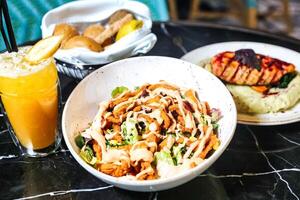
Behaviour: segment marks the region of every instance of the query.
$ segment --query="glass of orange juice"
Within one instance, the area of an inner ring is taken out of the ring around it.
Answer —
[[[55,151],[60,146],[61,135],[59,134],[58,121],[58,108],[60,103],[58,75],[54,61],[52,57],[45,59],[37,64],[30,64],[23,59],[29,48],[21,48],[18,52],[4,53],[0,55],[0,86],[1,106],[7,119],[7,124],[12,137],[16,145],[20,148],[22,155],[33,157],[45,156]]]

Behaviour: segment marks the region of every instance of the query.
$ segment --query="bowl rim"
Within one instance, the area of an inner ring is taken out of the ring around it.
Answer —
[[[232,98],[230,92],[226,88],[224,84],[216,77],[209,72],[203,69],[192,63],[186,61],[171,57],[161,56],[142,56],[136,57],[128,58],[114,62],[106,65],[98,69],[91,73],[87,76],[74,88],[65,104],[63,111],[62,118],[62,131],[65,142],[72,155],[79,164],[85,169],[93,175],[99,178],[108,182],[113,183],[131,186],[155,186],[168,183],[179,180],[192,174],[197,174],[199,175],[208,168],[218,159],[228,146],[232,139],[236,129],[237,121],[237,112],[235,104]],[[180,62],[183,67],[187,67],[189,65],[192,67],[197,68],[205,73],[209,76],[211,76],[213,80],[218,82],[225,89],[227,94],[231,97],[229,100],[232,106],[231,114],[234,122],[231,126],[231,130],[228,136],[228,139],[221,143],[223,144],[222,148],[218,148],[210,157],[204,160],[200,164],[193,168],[180,173],[171,177],[151,180],[131,180],[120,177],[114,177],[97,170],[82,160],[79,155],[73,148],[69,140],[66,129],[65,125],[66,119],[66,110],[68,109],[70,101],[79,85],[89,81],[90,77],[94,76],[98,71],[115,66],[117,66],[125,62],[130,61],[140,60],[141,59],[148,59],[157,60],[154,62],[159,62],[159,60],[168,60],[176,62]]]

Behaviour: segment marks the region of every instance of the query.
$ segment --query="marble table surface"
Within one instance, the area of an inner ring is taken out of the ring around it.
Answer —
[[[107,184],[92,176],[76,163],[63,141],[60,149],[54,154],[48,157],[36,159],[20,157],[8,133],[1,114],[0,124],[0,199],[103,199],[107,200],[116,199],[128,200],[133,199],[139,200],[144,199],[151,200],[172,199],[176,200],[189,199],[208,199],[212,200],[219,199],[281,199],[296,200],[300,198],[300,122],[287,125],[262,127],[256,126],[238,125],[234,136],[229,146],[218,160],[207,170],[197,178],[183,185],[173,189],[159,192],[145,193],[126,191]],[[228,41],[249,41],[264,42],[283,46],[295,50],[300,50],[300,41],[285,37],[262,32],[252,31],[245,29],[218,26],[210,24],[164,23],[155,23],[152,31],[158,35],[158,42],[148,55],[154,55],[169,56],[178,58],[193,49],[212,43]],[[64,102],[78,82],[62,75],[60,76],[63,96]]]

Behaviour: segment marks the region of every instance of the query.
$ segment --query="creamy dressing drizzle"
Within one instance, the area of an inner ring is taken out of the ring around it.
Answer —
[[[194,129],[196,125],[195,124],[194,119],[191,113],[189,111],[185,117],[185,124],[186,128],[193,129]]]
[[[170,134],[167,138],[167,142],[166,147],[169,149],[171,149],[173,145],[175,142],[175,138],[171,135]]]
[[[155,132],[157,129],[157,125],[153,122],[149,125],[149,129],[151,132]]]
[[[129,105],[126,109],[126,113],[127,112],[133,108],[134,108],[134,107],[136,104],[135,100],[134,102]]]
[[[130,162],[130,159],[128,153],[126,151],[118,149],[111,149],[107,150],[104,154],[101,155],[103,155],[102,160],[101,162],[106,163],[106,162],[113,163],[118,162],[122,160],[124,160]]]
[[[151,163],[154,159],[153,158],[153,153],[145,148],[140,148],[130,151],[130,160],[136,163],[141,160],[146,161]]]
[[[131,161],[134,161],[135,163],[141,160],[146,161],[151,163],[154,159],[153,157],[153,153],[146,148],[144,147],[153,147],[157,148],[157,144],[155,142],[140,141],[138,142],[137,142],[131,147],[130,152],[130,157]],[[142,149],[141,147],[142,145]]]
[[[201,124],[198,124],[198,129],[200,130],[200,134],[199,139],[203,138],[204,134],[203,124],[199,123]]]
[[[150,131],[149,133],[145,134],[142,135],[142,138],[145,139],[146,139],[152,135],[152,134],[160,138],[165,138],[165,136],[161,135],[156,132],[154,132]]]
[[[119,164],[121,160],[125,160],[130,163],[130,159],[129,156],[127,152],[123,150],[113,149],[107,149],[106,146],[106,142],[101,127],[105,122],[104,118],[102,117],[104,112],[107,110],[109,103],[104,101],[99,104],[99,110],[90,128],[86,130],[86,135],[90,135],[98,144],[101,148],[102,155],[102,159],[101,162],[110,162],[114,163]],[[108,135],[110,134],[105,134]]]
[[[105,133],[105,138],[108,140],[110,140],[119,133],[117,132],[112,132],[114,133],[106,134]]]
[[[101,148],[102,153],[102,157],[104,156],[103,154],[105,154],[106,150],[105,138],[104,137],[100,132],[100,134],[96,131],[92,129],[90,131],[91,136],[95,141],[96,139],[96,141]]]
[[[193,142],[187,150],[183,157],[185,159],[187,159],[195,148],[197,147],[200,142],[201,141],[196,140],[198,141]]]
[[[161,98],[160,101],[164,106],[168,106],[169,104],[169,102],[165,99],[167,98]]]
[[[212,132],[213,128],[212,130],[212,126],[209,126],[206,132],[205,131],[205,135],[201,140],[201,141],[196,150],[193,156],[193,158],[199,157],[201,153],[202,152],[204,147],[207,140],[210,136]]]
[[[93,122],[91,127],[81,134],[87,138],[92,138],[100,145],[102,152],[102,159],[99,163],[107,163],[122,164],[122,161],[126,161],[129,167],[132,162],[136,164],[140,161],[152,163],[154,160],[154,153],[148,149],[155,147],[156,150],[159,145],[155,142],[151,142],[145,141],[153,134],[162,139],[166,138],[166,144],[163,150],[170,153],[173,145],[182,136],[184,140],[182,144],[177,144],[180,149],[180,146],[185,147],[187,143],[192,141],[189,138],[185,137],[180,132],[187,129],[192,130],[191,135],[194,136],[199,129],[200,135],[197,140],[190,144],[184,155],[177,161],[179,165],[175,166],[159,160],[157,162],[156,170],[160,178],[167,178],[192,168],[197,165],[203,160],[199,157],[204,148],[207,141],[213,131],[211,123],[211,119],[208,115],[204,117],[208,124],[207,132],[203,132],[202,115],[199,111],[199,108],[206,113],[206,105],[198,100],[195,102],[188,98],[183,99],[189,102],[193,109],[193,114],[189,109],[185,107],[181,94],[179,91],[162,88],[158,88],[149,92],[149,96],[138,99],[135,97],[143,95],[143,91],[139,92],[136,96],[116,105],[113,110],[117,110],[126,106],[126,121],[130,120],[134,120],[134,124],[141,121],[145,123],[147,128],[145,133],[142,134],[143,141],[139,141],[132,145],[129,151],[124,149],[107,148],[105,139],[110,140],[118,133],[104,134],[102,129],[106,124],[106,119],[113,114],[110,112],[105,113],[109,105],[109,102],[103,102],[99,104],[99,110]],[[159,127],[163,122],[161,109],[163,109],[171,103],[177,103],[178,105],[179,111],[183,118],[184,122],[184,126],[176,122],[170,110],[167,114],[171,122],[167,132],[176,133],[176,137],[169,135],[163,135],[159,133],[160,127]],[[151,103],[147,106],[143,105],[141,111],[136,112],[130,111],[133,107],[142,102],[144,102],[155,97],[156,96],[160,96],[160,103],[154,102]],[[133,180],[138,179],[146,174],[155,172],[153,168],[150,166],[135,176],[128,175],[122,178]],[[152,123],[149,124],[149,119],[139,115],[142,114],[151,118]],[[125,92],[113,100],[121,98],[129,92]],[[124,116],[119,116],[122,121]],[[196,122],[199,122],[198,127],[196,127]]]
[[[202,106],[201,106],[199,101],[194,102],[191,98],[187,97],[186,96],[186,100],[192,105],[194,111],[194,115],[196,119],[198,122],[198,124],[201,120],[201,112],[200,114],[199,110],[202,110]],[[195,96],[194,92],[193,95]]]
[[[101,127],[102,129],[106,124],[106,120],[102,117],[104,112],[106,111],[109,105],[109,103],[110,102],[104,101],[99,104],[99,110],[95,117],[91,127],[92,129],[97,131],[98,132],[102,133]]]
[[[163,120],[161,116],[161,113],[159,109],[155,109],[155,110],[148,114],[144,113],[146,115],[147,115],[152,118],[155,118],[159,124],[162,124]]]
[[[179,109],[183,117],[185,117],[184,109],[183,106],[183,102],[181,97],[178,91],[170,90],[162,88],[158,88],[154,90],[153,93],[159,95],[157,94],[163,93],[167,95],[175,97],[178,103]]]
[[[126,101],[122,102],[118,104],[114,107],[113,111],[115,111],[124,106],[125,105],[129,104],[133,102],[133,100],[129,99]]]
[[[110,112],[108,112],[104,114],[104,118],[106,119],[113,114]]]
[[[130,121],[128,120],[132,117],[133,111],[129,111],[126,118],[126,121]]]
[[[202,160],[201,158],[198,158],[194,159],[183,159],[183,163],[182,164],[177,166],[168,164],[169,163],[158,161],[157,164],[157,170],[158,174],[161,178],[165,178],[172,177],[190,169],[194,167],[194,165],[198,165]]]
[[[128,153],[126,151],[117,149],[107,149],[106,146],[105,141],[105,137],[101,134],[94,130],[90,130],[91,137],[96,141],[101,148],[102,155],[102,159],[101,161],[102,163],[109,162],[117,164],[120,164],[120,161],[123,160],[127,161],[129,164],[130,160]]]
[[[144,170],[137,174],[136,177],[138,179],[142,176],[146,174],[149,174],[154,172],[153,168],[150,166],[148,167]]]

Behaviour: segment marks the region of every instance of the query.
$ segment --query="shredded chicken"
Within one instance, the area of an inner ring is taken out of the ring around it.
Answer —
[[[100,103],[99,111],[91,126],[80,135],[85,138],[86,143],[85,148],[92,139],[92,148],[97,161],[94,165],[99,171],[116,177],[125,176],[135,177],[138,180],[146,180],[169,176],[172,172],[176,173],[196,166],[204,159],[208,157],[209,153],[216,149],[219,144],[219,140],[217,136],[217,130],[214,126],[220,116],[216,118],[212,117],[214,111],[220,112],[216,109],[210,109],[209,103],[200,101],[193,89],[182,89],[175,85],[162,81],[155,84],[146,84],[132,91],[126,90],[120,93],[108,102]],[[172,170],[168,171],[168,165]]]

